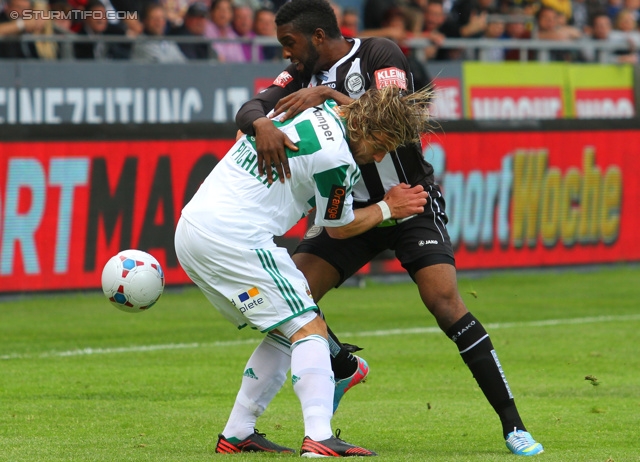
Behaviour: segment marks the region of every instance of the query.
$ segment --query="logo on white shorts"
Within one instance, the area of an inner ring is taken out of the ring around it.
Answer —
[[[230,299],[230,301],[243,315],[247,315],[251,312],[255,312],[263,309],[269,306],[268,300],[255,286],[239,293]]]

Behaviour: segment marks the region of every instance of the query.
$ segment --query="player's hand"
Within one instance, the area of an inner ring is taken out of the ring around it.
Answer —
[[[428,193],[424,190],[423,186],[419,185],[412,187],[407,184],[402,183],[395,186],[388,191],[384,198],[390,208],[392,218],[397,219],[406,218],[413,215],[424,213],[424,207],[427,202]]]
[[[255,120],[254,124],[258,167],[259,175],[266,174],[268,183],[273,184],[273,167],[275,167],[281,183],[284,183],[285,179],[291,177],[290,169],[286,152],[286,147],[296,152],[299,148],[281,131],[276,128],[272,121],[266,118]]]
[[[303,111],[311,107],[317,106],[321,104],[327,99],[326,88],[322,86],[303,88],[279,100],[274,109],[273,118],[278,117],[280,121],[284,121],[293,117]]]

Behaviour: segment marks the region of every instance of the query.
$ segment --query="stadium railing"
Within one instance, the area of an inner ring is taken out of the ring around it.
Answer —
[[[629,45],[625,43],[588,39],[583,39],[572,41],[562,41],[527,39],[496,39],[478,38],[472,39],[454,38],[447,38],[439,47],[443,49],[460,49],[465,50],[466,56],[477,56],[479,61],[484,61],[489,52],[496,49],[513,50],[519,50],[519,61],[524,62],[531,60],[531,55],[535,54],[535,62],[551,62],[551,53],[555,51],[565,51],[589,54],[595,57],[594,62],[609,63],[616,52],[629,52]],[[19,36],[8,36],[0,37],[0,42],[19,42],[23,43],[44,42],[58,43],[60,49],[59,60],[74,60],[73,43],[125,43],[132,44],[144,41],[171,41],[181,44],[220,43],[228,43],[233,42],[252,45],[252,62],[260,62],[260,47],[265,46],[281,46],[275,38],[269,37],[240,38],[228,39],[212,39],[200,37],[172,36],[151,37],[145,36],[133,37],[121,36],[82,36],[70,34],[66,35],[39,35],[26,34]],[[426,62],[421,51],[432,43],[427,39],[420,38],[411,38],[405,43],[419,61]],[[213,52],[210,59],[216,61]]]

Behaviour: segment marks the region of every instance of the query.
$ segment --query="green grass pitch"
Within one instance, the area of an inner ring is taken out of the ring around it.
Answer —
[[[91,461],[182,461],[289,459],[293,457],[266,454],[216,455],[213,448],[234,401],[245,362],[262,335],[247,329],[238,331],[222,318],[195,288],[169,289],[149,312],[131,315],[114,309],[99,293],[26,297],[0,300],[0,461],[22,462]],[[546,450],[537,460],[565,462],[623,462],[640,460],[638,438],[640,407],[640,267],[631,265],[590,269],[535,272],[486,273],[477,277],[460,275],[459,288],[469,309],[483,322],[490,333],[526,426]],[[498,419],[461,360],[454,345],[438,330],[410,282],[387,285],[368,281],[366,288],[346,287],[330,292],[321,304],[333,328],[345,341],[365,347],[362,353],[371,366],[370,380],[348,392],[333,420],[333,428],[341,428],[343,439],[378,451],[380,461],[506,461],[516,459],[505,447]],[[289,380],[259,421],[258,428],[277,443],[298,448],[304,435],[299,405]]]

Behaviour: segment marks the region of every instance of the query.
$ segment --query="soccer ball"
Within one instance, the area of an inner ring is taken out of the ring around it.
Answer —
[[[104,294],[115,307],[123,311],[131,313],[138,313],[146,310],[153,306],[162,294],[164,287],[164,274],[159,262],[151,255],[140,250],[128,249],[120,252],[107,261],[103,269],[101,281]]]

